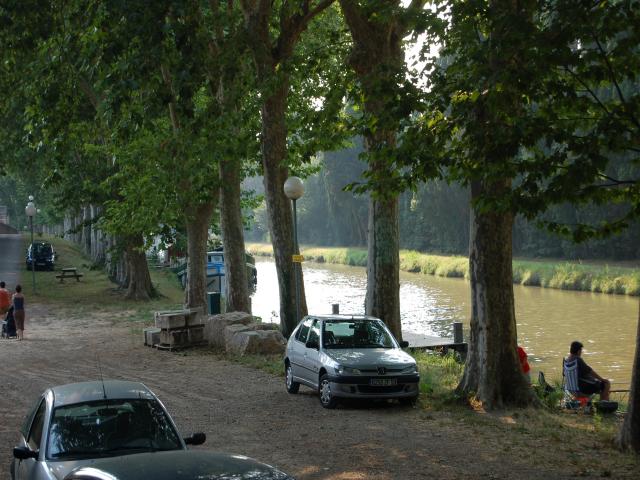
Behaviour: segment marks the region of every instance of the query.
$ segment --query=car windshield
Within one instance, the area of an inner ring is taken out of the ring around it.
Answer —
[[[323,327],[323,347],[330,349],[359,348],[394,348],[395,344],[390,334],[382,322],[378,320],[329,320],[324,322]]]
[[[107,400],[62,406],[55,409],[50,422],[47,450],[48,459],[63,460],[135,453],[150,451],[183,449],[178,435],[163,409],[157,401],[141,399],[127,399],[125,400]]]

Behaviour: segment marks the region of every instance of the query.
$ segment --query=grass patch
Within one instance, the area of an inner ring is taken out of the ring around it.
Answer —
[[[231,354],[226,353],[220,350],[209,347],[200,349],[194,351],[199,352],[204,352],[204,354],[212,356],[219,360],[224,360],[239,364],[253,369],[260,370],[272,375],[277,376],[284,377],[283,355],[267,355],[249,354],[244,356]]]
[[[436,353],[419,351],[415,351],[411,354],[416,360],[420,374],[420,387],[422,405],[427,408],[434,409],[441,409],[446,405],[456,402],[457,399],[454,392],[462,376],[464,366],[453,353],[443,356]]]
[[[513,260],[513,280],[515,284],[550,288],[636,296],[640,295],[640,270],[635,268],[621,267],[611,267],[607,265],[564,262],[517,260]],[[400,271],[456,278],[469,278],[468,257],[456,256],[432,255],[409,250],[400,250]],[[324,263],[342,264],[356,266],[367,266],[367,250],[363,248],[317,247],[303,247],[301,252],[307,260]],[[272,248],[270,244],[247,244],[248,251],[259,256],[272,256]]]
[[[25,269],[21,274],[23,289],[28,301],[40,302],[59,307],[71,307],[75,315],[85,315],[93,313],[111,313],[110,319],[117,323],[128,322],[139,326],[141,332],[143,324],[153,322],[153,311],[182,308],[184,294],[175,275],[165,269],[150,269],[152,282],[159,294],[158,298],[146,302],[124,299],[125,291],[109,280],[104,270],[93,265],[91,259],[82,253],[76,245],[61,238],[43,235],[42,240],[52,243],[57,254],[56,271],[35,271],[36,291],[34,295],[31,278],[32,272]],[[55,276],[64,267],[75,267],[83,276],[78,283],[75,279],[65,279],[63,284]],[[24,236],[25,250],[29,239]]]

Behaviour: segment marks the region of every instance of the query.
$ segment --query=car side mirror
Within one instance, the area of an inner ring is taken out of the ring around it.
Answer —
[[[206,434],[201,432],[197,432],[199,433],[195,433],[188,437],[185,437],[184,440],[185,444],[190,445],[200,445],[206,442]]]
[[[38,451],[31,450],[28,446],[20,446],[18,447],[14,447],[13,451],[13,455],[16,459],[21,460],[25,460],[31,458],[37,459],[38,455]]]
[[[408,348],[409,346],[409,342],[407,341],[401,341],[400,343],[400,347],[403,348]]]
[[[319,350],[319,344],[318,340],[310,340],[305,343],[306,348],[310,348],[314,349]]]

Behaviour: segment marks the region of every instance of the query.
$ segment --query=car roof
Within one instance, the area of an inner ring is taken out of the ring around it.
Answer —
[[[380,321],[380,319],[376,317],[364,315],[335,314],[329,315],[308,315],[308,317],[324,321],[338,320],[351,321],[349,320],[364,321]]]
[[[143,384],[139,382],[116,380],[106,380],[102,381],[94,381],[75,383],[65,385],[57,386],[51,388],[54,398],[54,407],[69,405],[79,403],[108,399],[146,399],[150,400],[155,398],[151,391]]]

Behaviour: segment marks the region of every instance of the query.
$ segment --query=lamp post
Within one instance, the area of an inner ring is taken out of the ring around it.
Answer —
[[[287,179],[284,184],[284,191],[286,196],[292,201],[293,215],[293,232],[294,252],[296,255],[292,260],[294,265],[295,285],[296,317],[296,323],[300,321],[300,273],[301,265],[295,265],[300,264],[298,240],[297,235],[297,220],[296,201],[304,195],[304,186],[302,181],[299,177],[293,176]]]
[[[33,220],[36,213],[36,208],[33,201],[34,197],[30,194],[29,201],[25,208],[25,214],[29,217],[30,223],[31,238],[30,251],[30,255],[32,275],[32,282],[33,292],[35,295],[36,289],[35,272],[35,268],[34,255],[33,251],[34,229]]]

